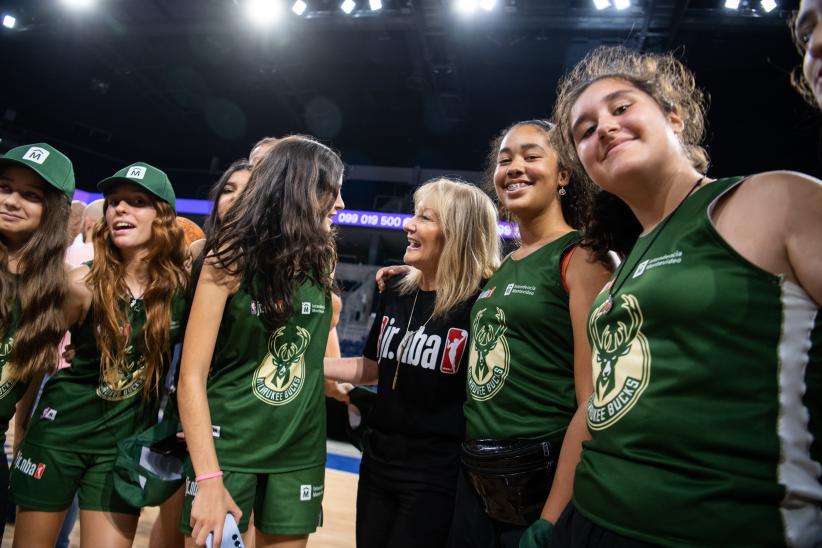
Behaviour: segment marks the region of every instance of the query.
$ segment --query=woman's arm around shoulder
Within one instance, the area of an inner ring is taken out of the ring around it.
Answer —
[[[85,318],[91,306],[92,300],[92,294],[86,280],[91,268],[84,264],[70,269],[67,273],[68,284],[66,298],[63,305],[63,311],[67,329],[83,321]]]

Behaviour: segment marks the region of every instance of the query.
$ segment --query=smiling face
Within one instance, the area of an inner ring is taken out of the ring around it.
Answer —
[[[414,267],[423,272],[426,277],[435,278],[444,245],[444,237],[437,212],[426,204],[422,199],[417,205],[414,216],[407,220],[403,228],[407,234],[409,244],[406,249],[403,260],[407,264]]]
[[[802,0],[797,16],[794,28],[795,38],[800,47],[804,51],[803,64],[803,75],[813,93],[818,105],[822,108],[822,0]]]
[[[567,184],[569,179],[567,172],[559,170],[557,154],[549,142],[547,134],[542,128],[528,124],[514,126],[505,136],[500,145],[494,177],[495,189],[500,203],[515,216],[521,217],[529,212],[537,214],[547,209],[556,199],[558,188]]]
[[[637,176],[658,173],[678,162],[690,166],[690,161],[687,157],[678,136],[684,126],[676,112],[665,113],[652,97],[631,84],[619,79],[607,78],[593,83],[580,94],[570,111],[574,145],[582,166],[595,183],[606,190],[619,195],[623,183]]]
[[[216,201],[217,215],[221,221],[224,217],[225,213],[234,202],[239,195],[247,185],[251,174],[250,170],[241,169],[232,173],[229,179],[223,187]]]
[[[20,166],[9,166],[0,170],[0,236],[10,245],[16,247],[22,245],[40,226],[44,209],[43,204],[47,190],[46,183],[31,169]]]
[[[158,213],[154,205],[155,199],[148,193],[136,185],[125,183],[114,187],[105,197],[105,217],[111,236],[113,244],[122,251],[139,251],[149,247],[152,239],[152,225]]]

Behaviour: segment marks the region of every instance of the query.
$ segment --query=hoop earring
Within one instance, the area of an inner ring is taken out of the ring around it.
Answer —
[[[567,192],[564,187],[565,186],[560,186],[558,190],[558,194],[561,196],[565,196],[567,193]]]

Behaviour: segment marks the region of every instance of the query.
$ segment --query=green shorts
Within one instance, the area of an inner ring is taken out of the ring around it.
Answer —
[[[241,532],[247,532],[250,517],[253,509],[255,527],[265,533],[272,535],[302,535],[312,533],[321,525],[325,466],[319,466],[311,468],[288,472],[265,474],[224,471],[223,481],[226,488],[243,513],[238,525]],[[184,503],[180,523],[180,530],[187,535],[191,534],[190,518],[191,508],[198,488],[189,460],[185,467],[186,478]]]
[[[62,511],[69,507],[75,495],[78,494],[80,509],[86,510],[139,515],[140,509],[130,505],[116,492],[113,482],[113,470],[116,454],[98,454],[78,453],[47,448],[31,444],[24,440],[15,460],[11,465],[10,486],[12,499],[17,505],[31,510],[51,512]]]

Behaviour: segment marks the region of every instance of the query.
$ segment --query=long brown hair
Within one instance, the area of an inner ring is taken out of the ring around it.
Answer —
[[[176,223],[174,211],[169,204],[150,196],[157,214],[152,224],[151,251],[143,260],[147,263],[148,283],[142,298],[147,317],[142,332],[140,350],[145,360],[143,395],[144,401],[157,394],[162,383],[165,364],[170,363],[171,357],[170,331],[172,300],[176,292],[185,292],[189,282],[189,275],[185,267],[188,252],[183,231]],[[125,282],[125,265],[120,251],[112,242],[110,230],[104,216],[97,224],[94,231],[94,260],[86,282],[92,293],[92,316],[97,325],[97,344],[101,354],[101,378],[109,382],[115,382],[118,364],[124,364],[130,335],[123,328],[127,322],[124,303],[130,294]]]
[[[254,168],[248,184],[227,212],[218,231],[208,236],[205,254],[211,253],[215,266],[231,275],[246,279],[251,296],[262,305],[264,324],[270,329],[280,326],[291,316],[295,289],[294,279],[309,277],[330,294],[333,284],[331,273],[336,263],[334,233],[325,230],[326,215],[332,210],[341,185],[343,165],[337,154],[314,139],[303,136],[289,136],[278,141]]]
[[[10,321],[16,295],[20,298],[21,311],[8,364],[8,375],[13,379],[28,380],[36,375],[52,371],[56,366],[58,359],[58,346],[66,328],[62,308],[67,292],[67,284],[64,256],[68,240],[67,226],[70,213],[70,204],[65,195],[48,184],[44,184],[43,210],[40,224],[19,252],[17,281],[8,268],[9,254],[6,244],[0,239],[0,328],[5,333],[10,327]]]

